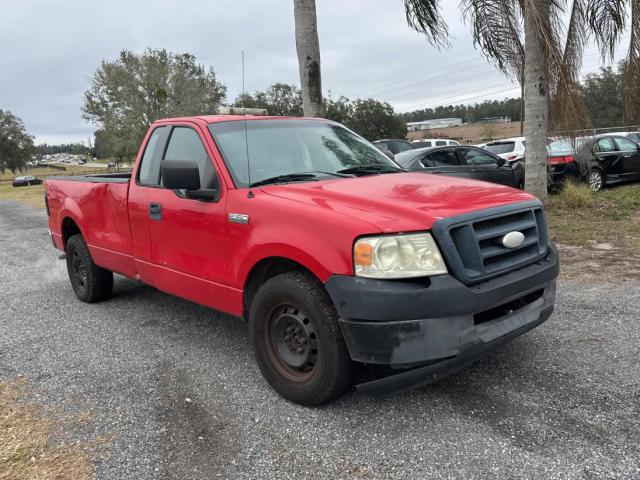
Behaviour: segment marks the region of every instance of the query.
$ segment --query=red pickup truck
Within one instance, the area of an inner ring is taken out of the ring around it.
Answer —
[[[221,115],[168,119],[154,122],[145,138],[131,173],[47,178],[46,200],[51,238],[56,248],[65,252],[70,281],[77,298],[88,303],[106,299],[113,293],[113,272],[139,280],[158,289],[247,320],[255,356],[266,381],[281,395],[300,404],[321,404],[343,393],[351,383],[355,363],[387,365],[393,373],[357,386],[363,392],[385,394],[426,385],[472,362],[484,353],[544,322],[553,311],[558,267],[557,252],[549,238],[541,202],[525,192],[498,185],[451,177],[407,172],[366,141],[338,123],[320,119]]]

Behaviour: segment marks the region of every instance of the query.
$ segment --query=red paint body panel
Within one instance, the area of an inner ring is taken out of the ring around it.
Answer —
[[[304,266],[324,283],[332,274],[353,275],[352,250],[355,238],[369,234],[428,230],[437,219],[473,211],[533,199],[530,194],[498,185],[450,177],[409,173],[377,175],[252,188],[254,196],[250,197],[246,188],[237,189],[207,128],[208,123],[244,119],[236,116],[206,116],[162,120],[153,124],[150,132],[159,125],[189,126],[198,133],[220,179],[220,199],[216,202],[204,202],[184,198],[169,190],[142,186],[132,180],[128,183],[98,183],[52,179],[45,181],[51,215],[49,225],[56,247],[64,250],[62,225],[66,217],[78,225],[89,247],[95,262],[103,267],[141,280],[166,292],[238,316],[243,313],[243,291],[250,272],[261,260],[273,257],[290,259]],[[151,202],[162,204],[162,221],[149,219],[148,207]],[[227,218],[230,213],[249,215],[249,224],[230,223]],[[140,149],[133,171],[135,180],[144,147]],[[254,117],[246,121],[269,121],[270,117]]]
[[[55,237],[62,234],[62,222],[67,218],[73,220],[80,229],[95,261],[99,265],[132,278],[136,272],[132,254],[127,201],[128,183],[94,183],[46,179],[46,188],[51,215],[49,219],[49,227]]]

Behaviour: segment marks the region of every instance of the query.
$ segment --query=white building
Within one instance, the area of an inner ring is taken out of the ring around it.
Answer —
[[[444,118],[440,119],[425,120],[416,122],[408,122],[407,127],[408,131],[418,131],[441,128],[445,128],[457,126],[461,126],[463,124],[463,120],[460,118]]]

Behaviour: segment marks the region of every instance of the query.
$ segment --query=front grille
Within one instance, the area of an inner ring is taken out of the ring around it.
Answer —
[[[462,218],[444,220],[436,223],[433,230],[442,248],[450,269],[455,276],[466,284],[472,284],[522,267],[537,261],[546,255],[548,247],[548,237],[546,223],[543,211],[539,203],[535,203],[525,208],[521,205],[509,206],[466,215]],[[501,241],[508,232],[521,232],[524,236],[523,244],[515,248],[506,248]]]

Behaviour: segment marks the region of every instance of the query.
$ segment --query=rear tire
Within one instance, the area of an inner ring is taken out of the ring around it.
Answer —
[[[107,299],[112,296],[113,288],[113,273],[98,266],[94,263],[87,246],[82,236],[78,234],[69,237],[66,246],[66,259],[69,278],[73,289],[77,297],[82,301],[88,303],[93,303]]]
[[[321,284],[306,272],[290,272],[272,277],[260,287],[252,302],[249,315],[250,336],[257,362],[264,377],[275,391],[291,401],[304,405],[319,405],[338,397],[348,389],[351,384],[353,372],[353,363],[348,354],[338,323],[338,318],[332,303]]]
[[[604,187],[605,183],[605,179],[603,173],[598,169],[592,169],[589,173],[587,178],[587,182],[591,190],[594,192],[600,191]]]

